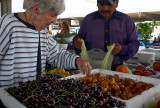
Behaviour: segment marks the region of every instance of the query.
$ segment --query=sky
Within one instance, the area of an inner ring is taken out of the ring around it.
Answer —
[[[58,16],[58,18],[62,18],[77,17],[83,17],[89,13],[97,10],[97,0],[65,0],[66,9],[62,14]],[[149,11],[158,11],[156,10],[160,11],[160,0],[119,0],[119,4],[117,10],[118,10],[125,13],[144,12]],[[23,0],[12,0],[12,12],[22,12],[24,11],[22,7],[23,7]]]

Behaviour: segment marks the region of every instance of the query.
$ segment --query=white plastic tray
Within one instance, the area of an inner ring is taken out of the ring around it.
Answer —
[[[0,98],[3,104],[8,108],[28,108],[26,107],[16,99],[9,94],[9,93],[5,91],[5,88],[0,88]]]
[[[128,78],[132,79],[136,81],[141,81],[155,85],[155,86],[139,95],[136,96],[128,100],[124,100],[118,99],[125,103],[125,107],[128,108],[148,108],[154,100],[155,100],[160,97],[160,79],[151,78],[142,76],[140,76],[129,74],[122,73],[113,71],[98,69],[94,69],[93,71],[92,69],[92,74],[101,73],[103,76],[108,75],[112,75],[116,74],[119,75],[120,78]],[[25,106],[9,94],[4,89],[6,88],[0,88],[0,98],[5,106],[8,108],[26,108]],[[76,79],[74,78],[84,77],[85,75],[84,76],[81,72],[80,74],[78,74],[70,76],[69,76],[61,79],[67,79],[72,78]]]
[[[147,83],[149,83],[155,85],[155,86],[146,91],[145,91],[139,95],[136,96],[128,100],[117,99],[123,102],[124,104],[125,102],[125,107],[128,108],[149,108],[149,107],[153,101],[160,97],[160,79],[157,79],[143,76],[139,76],[131,74],[128,74],[112,71],[100,69],[96,69],[92,71],[92,74],[101,73],[103,76],[108,75],[112,75],[116,74],[121,78],[128,78],[132,79],[137,82],[137,81],[141,81]],[[82,73],[74,75],[66,77],[65,78],[65,79],[70,78],[76,78],[83,77],[86,75],[82,75]]]

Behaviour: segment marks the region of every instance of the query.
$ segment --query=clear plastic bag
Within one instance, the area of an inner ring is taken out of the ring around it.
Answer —
[[[114,47],[114,44],[110,46],[107,46],[108,51],[105,55],[104,59],[102,60],[96,60],[92,58],[91,59],[88,55],[88,52],[86,48],[85,43],[83,39],[80,40],[82,41],[81,54],[80,55],[83,60],[89,61],[93,69],[100,68],[98,69],[102,69],[111,70],[111,67],[114,55],[111,53]]]

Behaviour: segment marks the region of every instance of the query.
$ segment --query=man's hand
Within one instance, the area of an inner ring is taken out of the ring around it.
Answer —
[[[85,75],[90,76],[92,68],[89,62],[87,61],[82,60],[84,59],[78,58],[76,62],[77,65],[79,70],[82,70],[80,71],[84,73],[82,74],[87,74]]]
[[[122,46],[118,43],[114,43],[115,45],[112,51],[112,54],[116,55],[120,53],[122,49]]]
[[[75,48],[78,48],[76,49],[81,50],[82,43],[80,39],[79,38],[75,38],[74,40],[74,44]]]

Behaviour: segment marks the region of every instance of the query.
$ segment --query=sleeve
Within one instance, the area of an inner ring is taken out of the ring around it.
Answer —
[[[58,43],[51,37],[49,35],[48,40],[48,44],[47,51],[48,49],[47,53],[48,52],[47,58],[47,62],[55,67],[59,67],[63,69],[77,69],[76,62],[77,58],[79,58],[79,56],[74,54],[70,53],[62,48],[60,48]]]
[[[5,55],[9,47],[10,43],[10,33],[11,29],[9,21],[7,21],[8,19],[7,20],[8,16],[7,14],[3,16],[2,17],[0,20],[0,64]]]
[[[127,41],[127,42],[122,44],[122,50],[119,55],[120,61],[122,61],[122,62],[127,60],[132,57],[136,54],[139,48],[140,43],[139,43],[137,34],[136,29],[136,27],[134,23],[130,17],[128,17],[128,22],[126,26]]]
[[[74,43],[74,41],[75,38],[80,38],[84,40],[84,39],[86,35],[87,19],[85,18],[84,18],[81,24],[80,29],[77,35],[74,37],[72,43],[73,41],[72,45],[73,43],[73,49],[75,50],[76,54],[80,54],[81,52],[81,50],[77,50],[79,49],[75,48]]]

